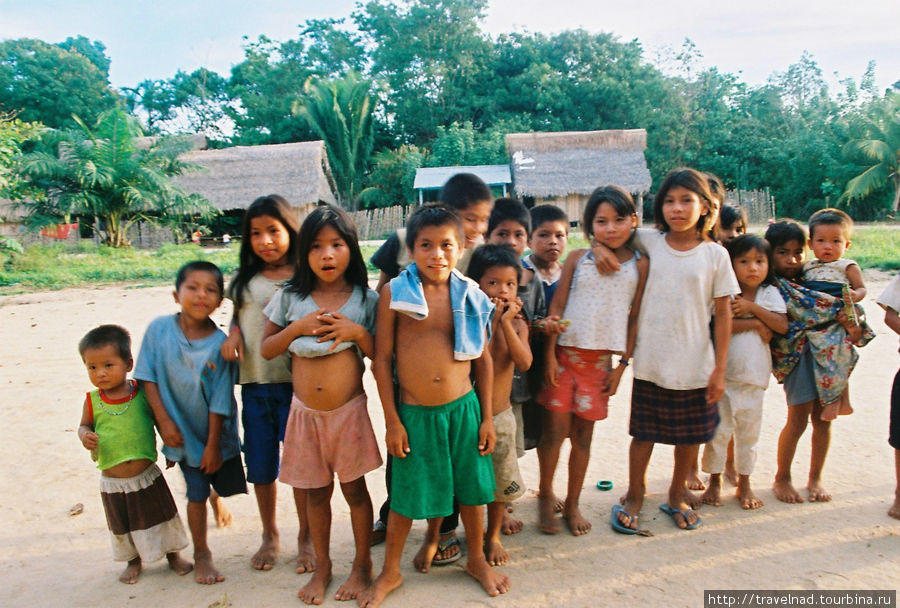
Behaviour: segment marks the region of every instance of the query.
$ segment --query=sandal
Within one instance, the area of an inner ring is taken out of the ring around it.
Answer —
[[[451,536],[439,541],[436,555],[432,560],[432,566],[444,566],[458,561],[462,557],[461,544],[455,533],[451,533]],[[455,545],[458,549],[456,553],[443,559],[438,559],[437,554],[439,553],[443,553]]]
[[[386,525],[381,519],[377,519],[373,525],[370,546],[374,546],[385,542],[386,538]]]

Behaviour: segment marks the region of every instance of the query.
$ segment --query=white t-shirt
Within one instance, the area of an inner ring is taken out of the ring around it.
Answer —
[[[712,242],[704,242],[687,251],[676,251],[665,242],[665,233],[654,230],[640,230],[640,241],[650,259],[650,269],[640,312],[634,363],[634,377],[671,390],[690,390],[706,387],[715,364],[714,348],[709,326],[714,298],[736,294],[740,291],[726,249]]]
[[[242,307],[238,312],[238,318],[244,342],[244,357],[239,366],[239,384],[258,383],[262,384],[291,382],[291,370],[290,355],[286,352],[270,360],[263,359],[260,350],[267,318],[262,312],[275,293],[282,285],[283,281],[270,279],[257,272],[244,287]],[[225,295],[234,301],[234,296],[229,285]]]
[[[754,330],[733,334],[729,345],[726,378],[727,382],[738,382],[753,385],[764,389],[768,386],[772,369],[771,354],[768,344],[764,342],[758,332]],[[787,313],[786,305],[777,288],[770,285],[761,285],[757,290],[754,302],[766,310],[777,313]]]
[[[895,275],[895,276],[876,301],[880,306],[886,309],[891,309],[900,313],[900,274]]]

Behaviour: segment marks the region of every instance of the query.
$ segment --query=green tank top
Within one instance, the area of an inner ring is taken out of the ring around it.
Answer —
[[[150,407],[143,390],[137,388],[135,382],[131,398],[120,403],[109,403],[102,399],[98,389],[89,393],[94,424],[94,431],[98,434],[97,464],[98,469],[105,470],[126,461],[144,459],[155,462],[157,458],[154,418]]]

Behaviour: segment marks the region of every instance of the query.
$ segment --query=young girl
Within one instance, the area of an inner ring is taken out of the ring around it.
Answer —
[[[725,466],[726,448],[733,432],[735,447],[735,463],[738,476],[737,494],[743,509],[755,509],[764,505],[755,495],[750,486],[750,477],[756,461],[756,447],[761,426],[763,398],[772,370],[771,357],[768,344],[774,333],[785,334],[788,327],[785,302],[774,285],[769,263],[771,246],[763,239],[754,235],[741,235],[730,242],[727,247],[741,292],[731,303],[733,316],[731,341],[728,355],[725,392],[719,404],[720,424],[712,441],[707,443],[703,455],[703,470],[711,475],[708,488],[701,498],[705,504],[721,505],[722,473]]]
[[[292,274],[299,223],[295,212],[284,198],[277,194],[257,198],[247,210],[243,222],[238,270],[231,281],[226,295],[234,302],[234,314],[229,336],[222,346],[222,355],[228,361],[239,362],[242,404],[243,448],[245,453],[248,481],[253,483],[262,525],[262,544],[251,560],[252,568],[269,571],[274,565],[279,548],[279,533],[276,522],[277,492],[275,482],[279,472],[280,444],[283,440],[292,394],[290,360],[287,354],[268,361],[261,356],[260,347],[266,320],[263,310],[275,292]],[[305,491],[295,492],[299,522],[297,572],[312,571],[315,562],[309,534]]]
[[[712,439],[719,421],[717,403],[724,393],[727,356],[731,330],[730,296],[738,293],[739,289],[726,251],[708,238],[716,214],[717,202],[710,192],[705,176],[693,169],[678,169],[670,173],[661,185],[654,204],[654,217],[658,230],[641,231],[641,241],[651,260],[645,295],[638,322],[630,428],[632,439],[629,456],[629,487],[622,506],[614,509],[612,517],[613,528],[623,533],[636,533],[645,491],[645,475],[655,442],[675,445],[674,468],[667,501],[659,508],[671,516],[680,529],[694,529],[700,524],[700,519],[690,506],[699,502],[684,486],[690,468],[697,456],[699,445]],[[713,310],[715,349],[709,335],[710,310]]]
[[[329,205],[314,210],[301,225],[293,276],[265,307],[267,321],[261,351],[268,360],[290,350],[294,396],[286,429],[282,471],[278,479],[308,496],[308,516],[316,558],[315,574],[297,595],[307,604],[320,604],[333,574],[329,550],[331,519],[330,503],[335,473],[340,481],[342,492],[349,505],[356,550],[351,574],[335,595],[336,600],[354,599],[371,581],[370,543],[374,513],[363,475],[381,466],[382,461],[366,407],[367,401],[363,388],[364,356],[373,356],[377,293],[367,288],[367,273],[352,220],[344,211]]]
[[[559,532],[559,521],[554,515],[556,500],[552,484],[562,442],[568,436],[571,443],[567,492],[563,514],[573,535],[582,535],[589,531],[591,524],[580,513],[579,498],[588,463],[594,422],[606,418],[608,399],[615,392],[635,346],[636,324],[649,265],[648,259],[640,257],[627,246],[637,225],[636,209],[631,195],[615,185],[596,189],[586,205],[582,221],[587,239],[595,239],[611,250],[622,265],[618,272],[603,275],[598,272],[591,251],[583,249],[571,252],[564,265],[559,284],[549,310],[547,328],[550,333],[546,343],[545,387],[538,399],[545,409],[543,430],[538,448],[540,472],[539,511],[541,531],[550,534]],[[557,321],[562,316],[572,322],[564,332]],[[611,369],[613,353],[620,354],[618,367]]]
[[[723,204],[721,210],[719,218],[718,235],[719,239],[722,244],[726,245],[740,235],[746,234],[748,222],[746,211],[742,207],[729,204]]]

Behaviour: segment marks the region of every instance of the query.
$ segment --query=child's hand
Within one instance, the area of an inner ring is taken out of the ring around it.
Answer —
[[[615,366],[608,375],[601,394],[608,397],[615,395],[622,376],[626,367],[620,366]]]
[[[328,312],[327,309],[320,308],[293,322],[288,326],[295,337],[308,336],[314,336],[317,329],[319,329],[324,325],[322,321],[323,316]]]
[[[360,325],[351,321],[343,315],[339,313],[329,313],[318,316],[321,326],[313,331],[313,335],[319,336],[317,341],[321,343],[331,340],[335,341],[333,345],[328,350],[333,351],[338,345],[344,342],[358,342],[361,334],[365,329]]]
[[[616,256],[609,248],[592,238],[590,245],[595,260],[595,264],[600,274],[609,274],[617,271],[621,268]]]
[[[544,381],[547,386],[556,387],[558,386],[558,378],[559,368],[557,359],[554,353],[546,357],[544,373]]]
[[[221,469],[223,463],[220,449],[216,446],[211,445],[207,445],[204,450],[199,467],[199,470],[208,475],[214,474]]]
[[[83,445],[87,450],[92,450],[98,448],[98,441],[99,437],[95,432],[90,430],[86,430],[80,434],[80,438]]]
[[[731,307],[732,315],[734,318],[754,316],[751,309],[751,302],[736,294],[731,301]]]
[[[719,401],[724,394],[725,384],[725,370],[714,369],[710,377],[706,391],[706,400],[708,404],[715,403]]]
[[[755,330],[766,344],[770,343],[774,335],[773,331],[761,321],[756,325]]]
[[[175,466],[176,465],[176,461],[171,460],[167,458],[166,459],[166,469],[169,469]]]
[[[496,435],[492,420],[489,419],[482,422],[479,428],[479,438],[478,443],[479,453],[482,455],[487,455],[493,453],[496,442]]]
[[[243,351],[244,347],[242,335],[239,328],[233,327],[220,349],[222,355],[225,360],[230,362],[241,361],[245,358]]]
[[[159,432],[164,444],[169,447],[177,448],[184,446],[184,440],[176,424],[170,420],[159,423]]]
[[[408,436],[404,426],[401,423],[396,425],[388,425],[386,428],[386,448],[391,455],[396,458],[405,458],[410,451]]]
[[[538,328],[542,330],[545,335],[556,335],[566,332],[567,324],[563,323],[561,319],[558,315],[553,315],[543,318]]]
[[[515,300],[507,301],[505,303],[505,309],[502,314],[501,321],[512,321],[518,316],[522,308],[522,303],[521,299],[517,298]]]

